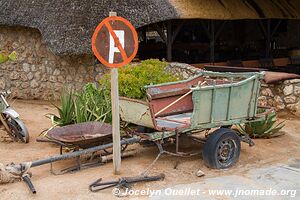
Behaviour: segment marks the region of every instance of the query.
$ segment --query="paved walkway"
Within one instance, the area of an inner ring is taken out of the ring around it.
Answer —
[[[190,200],[197,199],[209,200],[220,199],[224,200],[239,199],[239,200],[258,199],[279,200],[284,199],[300,199],[300,159],[292,159],[289,165],[277,165],[264,168],[260,168],[251,170],[246,174],[242,176],[233,175],[214,178],[209,178],[197,183],[178,185],[170,188],[166,188],[156,193],[156,194],[149,198],[153,200],[162,199],[168,199],[172,200],[177,199],[186,199]]]

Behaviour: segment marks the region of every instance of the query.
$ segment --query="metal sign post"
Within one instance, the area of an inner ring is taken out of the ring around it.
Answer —
[[[111,68],[111,92],[112,114],[112,122],[113,144],[113,158],[114,174],[120,174],[121,168],[121,155],[120,132],[119,102],[118,77],[118,67],[124,66],[130,62],[135,56],[137,52],[138,48],[138,40],[137,33],[135,29],[130,22],[125,19],[121,17],[117,17],[117,13],[113,12],[109,12],[109,17],[103,20],[97,27],[93,35],[92,40],[92,48],[95,55],[100,62],[106,66]]]

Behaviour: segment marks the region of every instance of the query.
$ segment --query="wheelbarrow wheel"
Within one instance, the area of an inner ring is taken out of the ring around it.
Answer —
[[[209,167],[210,168],[219,169],[223,169],[228,168],[235,164],[238,161],[240,154],[241,145],[240,140],[238,136],[233,130],[226,128],[220,128],[212,133],[208,138],[204,145],[203,152],[203,158],[205,165]]]

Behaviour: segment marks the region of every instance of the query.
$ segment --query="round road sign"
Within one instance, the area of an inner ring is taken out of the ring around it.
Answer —
[[[92,49],[94,54],[101,63],[108,67],[115,68],[121,67],[127,64],[132,61],[136,54],[138,50],[138,38],[137,33],[135,29],[131,23],[127,20],[121,17],[117,16],[113,16],[105,19],[98,25],[93,35],[92,40]]]

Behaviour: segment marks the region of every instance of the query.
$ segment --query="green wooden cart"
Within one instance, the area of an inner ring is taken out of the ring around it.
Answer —
[[[220,73],[203,71],[198,75],[187,80],[163,84],[146,86],[147,97],[147,101],[143,101],[121,97],[120,100],[120,114],[123,121],[135,124],[148,129],[147,133],[144,132],[139,134],[143,138],[157,143],[161,143],[171,139],[176,141],[176,154],[179,154],[178,146],[180,135],[185,134],[192,136],[193,133],[202,131],[208,133],[209,130],[214,128],[214,131],[206,135],[204,139],[198,139],[205,142],[202,153],[205,164],[212,168],[227,168],[231,166],[238,160],[241,146],[240,141],[244,141],[253,146],[252,140],[246,136],[241,136],[231,129],[232,125],[262,120],[265,119],[266,114],[272,110],[268,109],[263,113],[257,115],[257,102],[260,86],[260,81],[263,77],[265,73]]]

